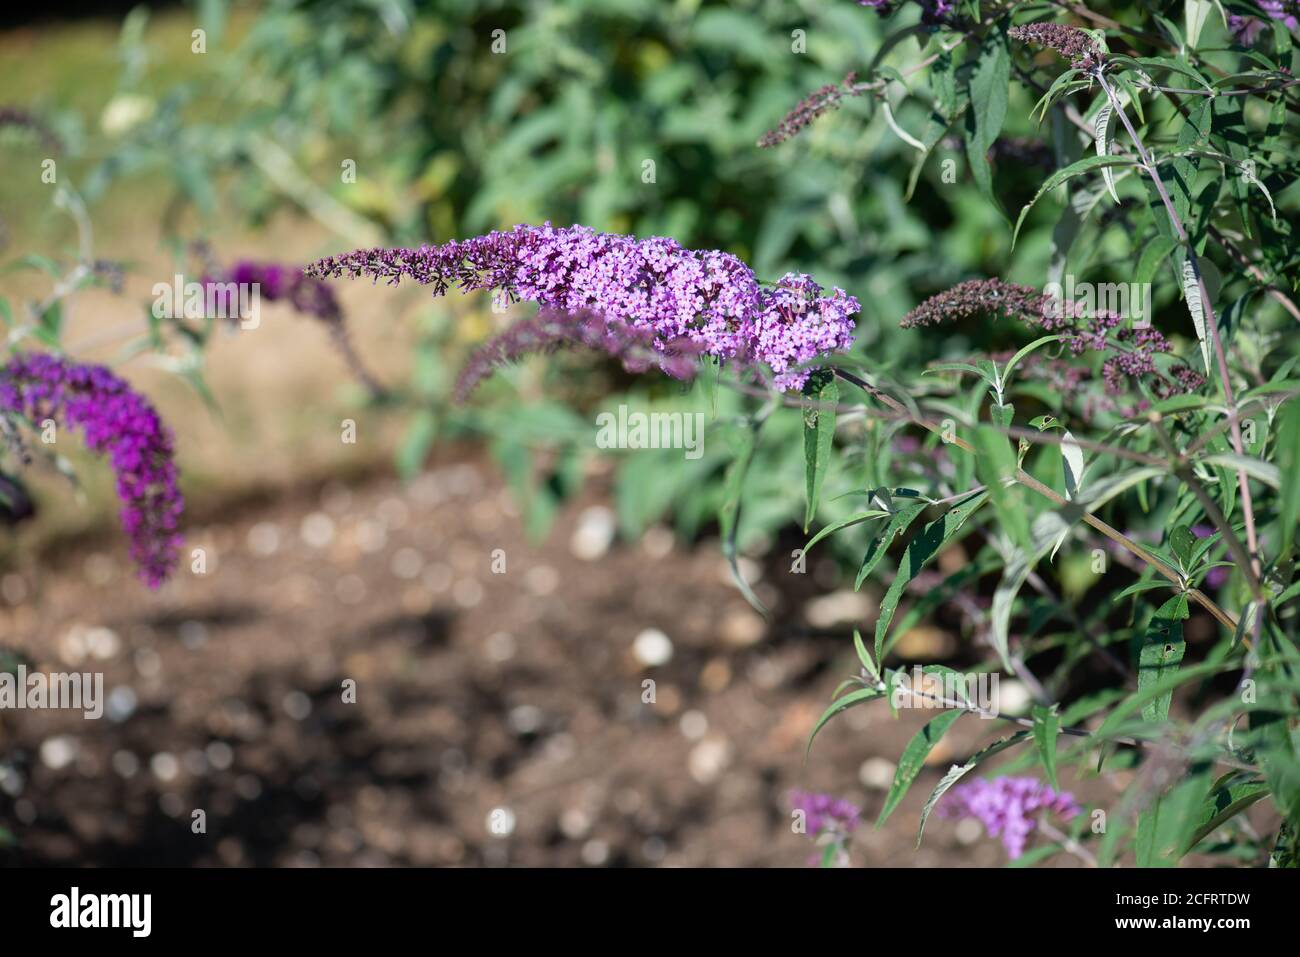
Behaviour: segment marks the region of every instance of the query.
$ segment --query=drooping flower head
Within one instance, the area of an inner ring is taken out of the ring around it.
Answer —
[[[107,456],[116,476],[116,492],[122,503],[120,518],[129,540],[131,557],[139,566],[141,578],[151,587],[158,587],[176,567],[181,539],[178,526],[184,503],[177,485],[178,471],[174,461],[172,436],[148,401],[114,373],[101,366],[78,364],[44,352],[14,355],[0,370],[0,411],[20,415],[38,425],[48,418],[59,428],[81,429],[87,448]]]
[[[701,347],[687,338],[659,346],[652,331],[629,326],[620,320],[610,320],[596,313],[585,314],[561,312],[548,308],[531,317],[520,320],[476,350],[463,367],[455,387],[456,401],[464,401],[480,383],[498,369],[531,354],[542,354],[566,347],[581,347],[604,353],[620,361],[627,371],[640,374],[653,367],[678,380],[688,380],[694,377]]]
[[[1071,794],[1056,791],[1034,778],[1002,776],[991,779],[980,779],[958,786],[944,799],[939,811],[942,816],[958,819],[971,818],[981,821],[990,837],[999,837],[1010,858],[1017,859],[1022,855],[1029,835],[1037,826],[1037,815],[1041,812],[1056,816],[1063,821],[1069,821],[1082,810]]]
[[[270,302],[285,301],[298,313],[317,319],[325,325],[334,345],[357,380],[376,398],[386,395],[386,390],[362,360],[349,337],[345,314],[331,287],[320,279],[305,275],[301,267],[274,262],[240,260],[227,270],[219,270],[209,262],[209,275],[202,280],[206,286],[230,283],[257,287],[260,296]],[[211,273],[225,273],[221,277]]]
[[[837,287],[828,297],[810,277],[789,273],[772,288],[761,286],[748,266],[728,252],[687,250],[672,239],[601,233],[582,226],[555,228],[548,223],[539,227],[522,225],[470,239],[416,249],[368,249],[321,260],[306,268],[311,277],[366,276],[395,283],[406,277],[429,286],[436,297],[450,290],[493,290],[501,302],[531,301],[550,311],[591,317],[650,334],[656,351],[679,351],[683,339],[710,355],[748,365],[764,363],[775,373],[774,385],[781,389],[800,389],[810,373],[807,363],[825,354],[850,348],[853,338],[853,315],[859,311],[858,301]]]
[[[857,84],[855,73],[849,72],[841,84],[829,84],[821,87],[811,93],[793,107],[775,128],[764,134],[756,143],[761,148],[772,148],[799,134],[821,115],[837,108],[846,97],[861,95],[872,87],[868,84]]]
[[[1107,393],[1114,395],[1123,391],[1128,379],[1151,375],[1153,392],[1160,398],[1194,391],[1202,386],[1206,379],[1186,364],[1178,363],[1166,370],[1158,369],[1154,355],[1172,351],[1168,341],[1157,328],[1132,328],[1116,313],[1088,307],[1083,301],[1072,302],[1028,286],[994,279],[967,280],[926,299],[904,316],[900,323],[903,327],[925,326],[984,317],[1011,319],[1040,330],[1060,335],[1065,348],[1075,357],[1089,351],[1103,354],[1102,377]]]
[[[1026,43],[1051,49],[1068,59],[1075,68],[1086,71],[1096,70],[1104,61],[1104,54],[1094,38],[1082,29],[1064,24],[1052,23],[1035,23],[1012,27],[1008,32],[1008,36]]]

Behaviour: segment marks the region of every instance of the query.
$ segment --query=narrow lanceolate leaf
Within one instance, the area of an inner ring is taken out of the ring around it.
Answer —
[[[803,393],[811,399],[811,406],[804,411],[804,443],[806,474],[806,507],[804,523],[804,533],[808,531],[816,511],[832,448],[836,416],[835,410],[839,397],[837,381],[829,371],[820,370],[808,379]]]
[[[1021,210],[1013,232],[1013,246],[1025,218],[1030,210],[1042,196],[1071,179],[1082,174],[1096,169],[1134,165],[1135,161],[1131,157],[1108,155],[1085,157],[1058,171],[1048,178],[1028,204]]]
[[[733,580],[749,604],[766,619],[768,612],[740,571],[737,556],[737,544],[741,501],[745,480],[752,462],[759,432],[764,420],[756,418],[735,442],[735,457],[728,468],[724,482],[723,499],[719,509],[718,520],[722,541],[723,552],[730,568]]]
[[[1266,185],[1260,180],[1256,172],[1254,161],[1249,159],[1240,162],[1237,168],[1239,174],[1244,182],[1254,185],[1262,192],[1270,207],[1271,218],[1276,223],[1277,217],[1276,210],[1272,196]]]
[[[1215,783],[1203,804],[1198,817],[1198,824],[1191,837],[1184,846],[1183,853],[1189,851],[1224,823],[1242,812],[1258,801],[1268,796],[1271,790],[1266,783],[1256,779],[1248,772],[1234,771],[1226,774]]]
[[[1059,717],[1055,710],[1041,705],[1037,705],[1032,709],[1033,731],[1034,740],[1050,786],[1055,790],[1059,790],[1056,765],[1056,745],[1060,727]]]
[[[1095,141],[1096,155],[1102,157],[1109,155],[1109,142],[1108,138],[1110,121],[1113,112],[1111,104],[1107,102],[1100,109],[1094,123],[1096,137]],[[1108,191],[1116,204],[1120,202],[1114,184],[1114,173],[1110,167],[1103,167],[1102,174]]]
[[[1060,448],[1063,461],[1066,497],[1071,500],[1077,499],[1082,488],[1083,481],[1084,463],[1082,448],[1076,443],[1071,433],[1067,429],[1063,434],[1063,440]]]
[[[1000,31],[992,31],[988,36],[981,50],[969,83],[970,107],[966,115],[967,124],[965,143],[968,163],[977,185],[987,198],[994,200],[992,176],[987,156],[989,150],[1001,131],[1007,110],[1011,62],[1005,34]]]
[[[1184,292],[1189,312],[1192,318],[1200,346],[1207,375],[1211,373],[1210,345],[1205,320],[1204,305],[1201,297],[1199,284],[1193,262],[1190,258],[1184,260],[1182,270]]]
[[[813,742],[816,736],[829,720],[836,715],[861,703],[881,697],[885,694],[885,689],[880,687],[866,687],[843,696],[837,699],[828,707],[815,724],[809,736],[805,753],[810,753]]]
[[[1029,517],[1021,487],[1010,483],[1017,471],[1017,456],[1007,437],[990,425],[980,425],[975,433],[974,444],[979,453],[976,463],[976,473],[988,489],[988,493],[1004,531],[1020,547],[1028,547],[1030,536]]]
[[[904,142],[923,153],[928,152],[926,145],[908,133],[898,125],[887,100],[882,100],[882,111],[891,130]]]
[[[871,541],[865,554],[853,587],[858,590],[877,565],[895,538],[905,530],[928,504],[922,500],[894,502],[895,509],[885,529]]]
[[[953,709],[940,714],[928,723],[912,738],[899,759],[893,783],[875,825],[878,830],[894,811],[923,767],[927,756],[946,732],[965,712]]]
[[[816,544],[837,531],[871,520],[885,517],[892,514],[882,509],[867,509],[824,527],[811,537],[804,547],[805,554]]]
[[[1186,595],[1180,594],[1169,599],[1156,611],[1145,634],[1139,656],[1138,692],[1142,693],[1177,671],[1184,655],[1185,647],[1182,622],[1189,617],[1188,601]],[[1144,704],[1142,710],[1145,721],[1159,723],[1167,720],[1173,691],[1171,689]]]
[[[876,681],[880,680],[879,670],[867,651],[861,637],[860,631],[855,628],[853,635],[855,650],[863,667]]]
[[[1289,556],[1294,539],[1297,521],[1300,517],[1300,398],[1293,398],[1284,405],[1277,417],[1277,444],[1278,465],[1281,475],[1281,488],[1277,506],[1282,537],[1281,556]]]
[[[1043,513],[1035,519],[1029,545],[1016,547],[1006,565],[991,602],[989,624],[989,640],[999,655],[1004,668],[1009,672],[1013,671],[1009,654],[1009,627],[1016,597],[1036,565],[1049,551],[1057,547],[1069,530],[1069,525],[1056,510]]]
[[[985,760],[1028,739],[1030,731],[1020,731],[997,741],[973,755],[963,765],[952,765],[931,794],[923,808],[920,818],[917,837],[917,847],[921,844],[926,823],[930,814],[943,795],[966,774]]]
[[[986,492],[980,492],[954,506],[940,518],[926,525],[909,543],[898,571],[881,603],[875,631],[875,661],[882,664],[885,639],[898,604],[907,585],[948,540],[952,538],[970,516],[986,499]]]

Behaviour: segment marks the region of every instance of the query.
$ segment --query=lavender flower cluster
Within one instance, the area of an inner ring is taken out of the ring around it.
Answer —
[[[990,837],[999,837],[1010,858],[1017,859],[1023,854],[1028,837],[1038,824],[1035,815],[1042,811],[1068,822],[1082,810],[1071,794],[1056,791],[1034,778],[1004,776],[991,779],[979,779],[955,788],[940,807],[940,815],[957,819],[972,818],[981,821]]]
[[[1096,70],[1104,63],[1104,56],[1093,37],[1079,28],[1063,24],[1051,23],[1036,23],[1012,27],[1008,32],[1008,36],[1026,43],[1051,49],[1070,60],[1073,67],[1086,71]]]
[[[837,799],[828,794],[801,790],[791,792],[790,799],[792,809],[802,812],[805,817],[806,833],[814,837],[830,832],[842,837],[850,836],[858,827],[860,820],[860,808],[845,799]]]
[[[656,351],[679,350],[684,339],[707,354],[746,365],[765,363],[775,373],[774,386],[784,390],[801,388],[811,371],[805,364],[829,353],[850,348],[859,302],[837,287],[828,297],[808,275],[788,273],[772,288],[761,286],[748,266],[733,255],[719,251],[692,251],[663,236],[644,239],[598,232],[583,226],[556,228],[547,223],[539,227],[523,225],[466,240],[415,249],[367,249],[321,260],[307,267],[307,274],[318,278],[367,276],[395,283],[406,277],[431,287],[435,297],[454,287],[464,291],[493,289],[502,301],[530,300],[553,312],[600,316],[604,321],[651,333]]]
[[[57,424],[82,430],[88,449],[107,454],[116,476],[116,492],[122,503],[121,522],[130,542],[130,555],[139,566],[142,579],[152,588],[158,587],[176,567],[181,540],[177,529],[184,502],[177,486],[178,472],[174,459],[172,436],[148,401],[104,366],[80,365],[46,353],[18,354],[0,369],[0,411],[23,416],[34,423],[52,418]]]

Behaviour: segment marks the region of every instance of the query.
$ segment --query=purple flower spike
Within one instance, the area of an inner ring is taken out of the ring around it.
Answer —
[[[979,779],[955,788],[940,808],[941,816],[959,819],[974,818],[982,823],[990,837],[1000,837],[1010,859],[1017,859],[1022,855],[1029,835],[1037,825],[1036,815],[1039,811],[1054,815],[1067,822],[1082,810],[1071,794],[1055,791],[1035,778],[1003,776],[991,779]]]
[[[82,429],[88,449],[107,455],[117,478],[116,491],[122,502],[121,521],[130,542],[130,553],[148,587],[157,588],[177,565],[181,537],[177,530],[184,503],[177,486],[178,471],[174,461],[172,436],[148,401],[108,369],[93,365],[80,365],[46,353],[18,354],[0,369],[0,411],[20,414],[37,425],[48,418],[63,426]]]
[[[709,355],[746,364],[765,363],[776,373],[775,386],[785,390],[801,388],[811,371],[804,364],[830,352],[847,350],[852,344],[858,301],[837,287],[828,297],[808,275],[788,274],[773,288],[761,287],[750,268],[736,257],[720,251],[692,251],[665,237],[644,238],[598,232],[582,226],[555,228],[548,223],[539,227],[520,225],[511,230],[417,249],[369,249],[324,259],[307,267],[307,274],[319,278],[367,276],[395,283],[406,277],[429,286],[436,297],[449,291],[494,290],[501,301],[534,301],[549,313],[599,317],[607,326],[647,334],[653,349],[666,355],[681,354],[683,339]]]

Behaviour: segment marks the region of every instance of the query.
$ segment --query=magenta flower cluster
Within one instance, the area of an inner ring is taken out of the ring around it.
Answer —
[[[811,371],[807,364],[827,354],[851,347],[858,301],[837,287],[828,297],[809,276],[789,273],[773,287],[762,286],[745,263],[725,251],[690,251],[667,237],[644,238],[598,232],[583,226],[561,227],[521,225],[470,239],[416,249],[369,249],[324,259],[307,267],[308,274],[315,277],[364,276],[396,282],[405,277],[430,286],[435,296],[450,290],[494,290],[503,302],[520,300],[538,302],[544,309],[573,314],[597,314],[605,320],[652,333],[657,349],[688,340],[710,355],[747,365],[766,364],[775,373],[774,386],[784,390],[801,388]]]
[[[1061,821],[1068,821],[1082,811],[1072,795],[1066,792],[1057,792],[1035,778],[1002,776],[991,779],[979,779],[955,788],[940,807],[940,815],[957,819],[972,818],[981,821],[990,837],[999,837],[1010,858],[1017,859],[1022,855],[1029,835],[1037,827],[1037,815],[1044,813],[1057,816]]]
[[[790,799],[792,810],[804,812],[807,835],[815,837],[827,832],[832,832],[843,837],[851,835],[858,827],[860,820],[860,808],[847,800],[835,798],[828,794],[801,790],[791,792]]]
[[[87,448],[107,456],[116,476],[116,492],[122,502],[121,522],[130,542],[130,555],[139,566],[141,578],[152,588],[159,586],[176,567],[181,538],[177,530],[184,503],[177,485],[178,471],[174,461],[172,436],[148,401],[106,367],[79,364],[49,354],[30,353],[14,356],[0,370],[0,411],[20,415],[37,425],[51,418],[58,427],[82,430]]]

